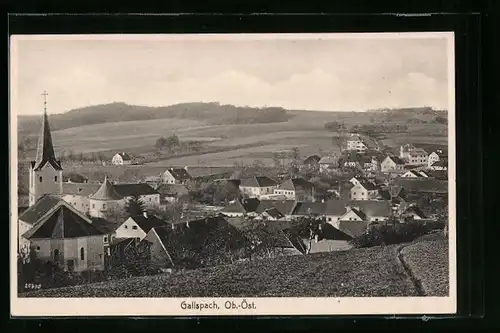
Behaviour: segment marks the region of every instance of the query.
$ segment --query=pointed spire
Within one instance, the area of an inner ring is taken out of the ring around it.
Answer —
[[[120,200],[123,198],[116,191],[112,184],[111,184],[107,178],[107,176],[106,175],[104,181],[101,186],[94,194],[90,196],[90,199],[99,200]]]
[[[55,153],[53,146],[50,128],[48,118],[46,104],[46,99],[47,93],[45,92],[41,95],[44,95],[44,112],[43,116],[41,129],[40,134],[38,140],[37,151],[34,168],[39,169],[45,165],[46,163],[50,163],[56,170],[62,170],[60,163],[56,158]]]

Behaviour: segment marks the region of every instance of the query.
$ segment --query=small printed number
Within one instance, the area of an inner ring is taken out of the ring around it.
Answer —
[[[41,284],[39,284],[27,283],[26,285],[25,283],[25,288],[28,289],[41,289]]]

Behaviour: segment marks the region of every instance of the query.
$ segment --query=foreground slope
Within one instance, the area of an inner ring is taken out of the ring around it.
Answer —
[[[22,297],[347,297],[418,296],[414,284],[403,268],[397,257],[398,246],[387,246],[364,249],[356,249],[348,251],[284,257],[203,269],[169,275],[164,274],[155,276],[143,277],[50,290],[41,290],[20,295]]]

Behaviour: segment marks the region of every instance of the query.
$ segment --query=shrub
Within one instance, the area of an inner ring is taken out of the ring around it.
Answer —
[[[360,235],[354,238],[350,241],[353,246],[359,248],[369,247],[383,245],[396,244],[410,242],[436,229],[440,229],[444,227],[444,223],[431,221],[426,222],[410,221],[411,222],[392,224],[384,224],[374,225],[369,228],[366,233]]]

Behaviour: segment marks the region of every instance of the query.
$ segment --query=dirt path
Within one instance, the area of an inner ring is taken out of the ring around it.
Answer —
[[[415,275],[408,264],[405,260],[402,251],[404,248],[412,244],[413,243],[408,243],[410,244],[404,244],[398,247],[397,250],[397,259],[401,264],[405,272],[408,276],[413,284],[418,296],[426,296],[426,294],[421,282]]]

